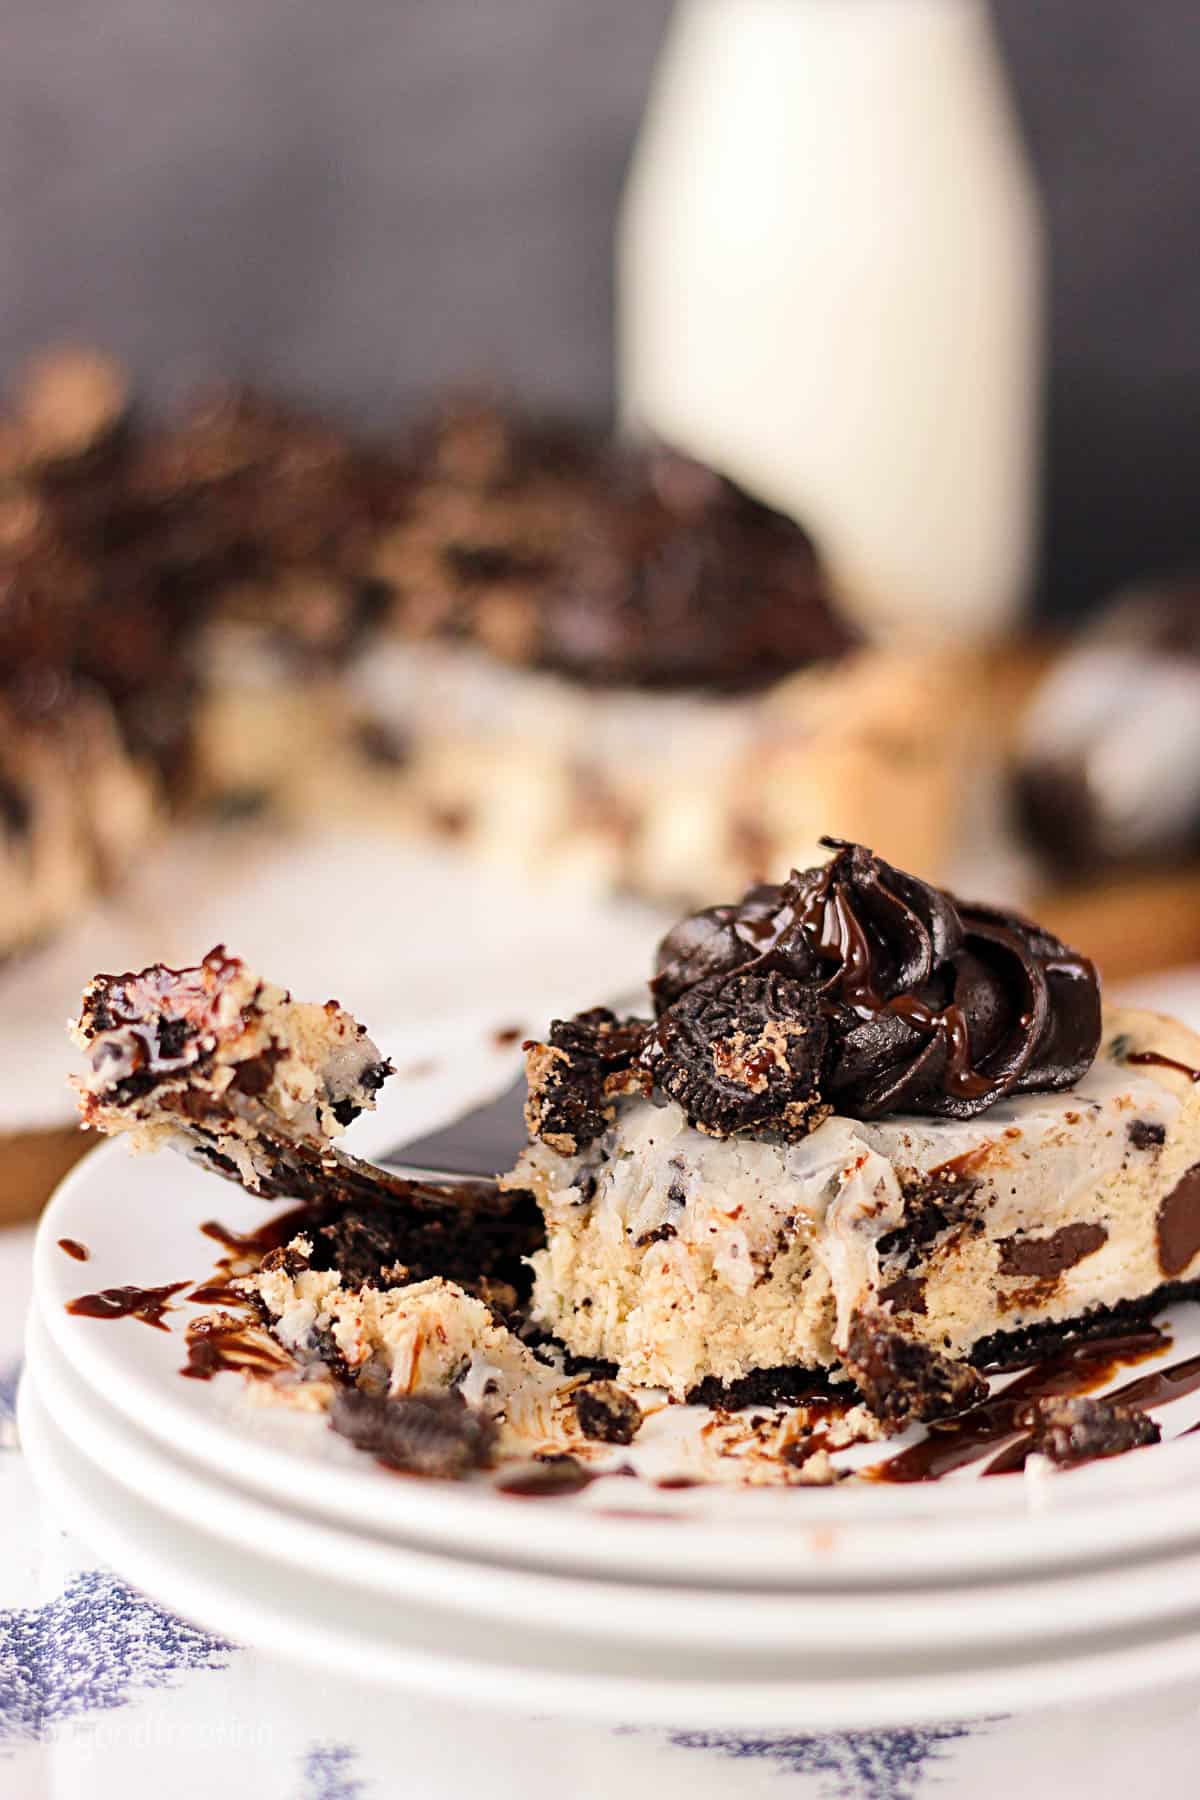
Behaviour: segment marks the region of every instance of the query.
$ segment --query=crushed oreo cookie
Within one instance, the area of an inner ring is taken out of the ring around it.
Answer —
[[[526,1121],[531,1136],[539,1137],[563,1154],[575,1154],[603,1134],[614,1117],[612,1101],[615,1095],[645,1082],[636,1065],[649,1027],[647,1020],[619,1019],[610,1010],[598,1007],[569,1020],[554,1020],[545,1043],[530,1041],[525,1045],[528,1086]]]
[[[611,1381],[602,1380],[588,1383],[574,1391],[573,1402],[579,1425],[585,1437],[598,1441],[628,1446],[632,1442],[643,1422],[643,1413],[635,1398]]]
[[[1030,1434],[1030,1448],[1058,1465],[1065,1466],[1121,1454],[1133,1449],[1161,1441],[1161,1427],[1141,1409],[1088,1395],[1036,1399],[1019,1412],[1016,1423]]]
[[[976,1179],[956,1180],[932,1174],[913,1176],[905,1182],[903,1189],[903,1223],[881,1235],[876,1245],[881,1258],[910,1269],[921,1253],[941,1239],[979,1234],[986,1228],[977,1208],[977,1196],[981,1183]]]
[[[852,1319],[845,1361],[871,1411],[890,1428],[899,1429],[913,1422],[934,1420],[954,1414],[984,1398],[988,1383],[968,1364],[951,1358],[899,1330],[882,1316],[859,1313]]]
[[[495,1425],[485,1414],[470,1406],[456,1392],[391,1396],[371,1394],[353,1389],[338,1392],[329,1413],[333,1430],[390,1467],[418,1475],[447,1480],[462,1479],[472,1471],[487,1466],[495,1439]]]
[[[822,1104],[818,1084],[824,1067],[827,1031],[816,996],[799,982],[776,969],[716,978],[692,988],[659,1018],[639,1059],[664,1092],[680,1105],[691,1124],[719,1138],[754,1128],[798,1136],[812,1129],[830,1109]]]

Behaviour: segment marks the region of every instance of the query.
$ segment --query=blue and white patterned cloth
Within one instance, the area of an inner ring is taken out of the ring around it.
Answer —
[[[542,1718],[510,1720],[421,1699],[412,1703],[291,1669],[178,1620],[110,1574],[42,1514],[12,1428],[31,1233],[0,1233],[0,1682],[0,1800],[212,1800],[526,1800],[557,1793],[581,1800],[883,1800],[1062,1800],[1193,1793],[1200,1759],[1200,1691],[1178,1691],[1092,1711],[1075,1709],[947,1727],[830,1734],[808,1732],[802,1719],[788,1737],[747,1737],[723,1732],[609,1731]]]

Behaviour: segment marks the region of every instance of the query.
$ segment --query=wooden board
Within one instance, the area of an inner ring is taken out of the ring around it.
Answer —
[[[1200,862],[1176,869],[1119,874],[1086,886],[1051,889],[1033,898],[1025,909],[1029,916],[1096,961],[1107,984],[1130,979],[1200,960]]]
[[[59,1181],[87,1150],[98,1140],[73,1126],[6,1136],[0,1140],[0,1227],[35,1217]]]

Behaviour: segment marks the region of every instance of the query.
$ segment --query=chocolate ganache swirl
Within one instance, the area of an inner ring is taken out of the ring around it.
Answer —
[[[1020,916],[963,901],[892,867],[861,846],[829,838],[821,840],[834,853],[827,865],[791,876],[784,884],[755,886],[739,904],[713,907],[682,920],[660,944],[652,988],[659,1017],[642,1058],[668,1092],[672,1046],[681,1039],[674,1015],[694,1011],[697,997],[754,972],[779,971],[817,1003],[825,1027],[804,1038],[808,1056],[822,1066],[803,1070],[809,1118],[818,1123],[812,1091],[838,1112],[866,1119],[899,1112],[968,1119],[1008,1094],[1069,1088],[1088,1070],[1100,1043],[1099,981],[1092,963]],[[800,1045],[788,1045],[794,1065]]]

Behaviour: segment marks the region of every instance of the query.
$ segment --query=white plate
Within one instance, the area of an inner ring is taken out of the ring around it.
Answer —
[[[472,1483],[454,1487],[399,1480],[331,1434],[320,1419],[250,1406],[232,1375],[204,1383],[179,1379],[187,1304],[168,1319],[177,1329],[160,1333],[135,1320],[101,1321],[67,1314],[65,1303],[84,1289],[200,1278],[213,1264],[213,1247],[197,1228],[214,1215],[235,1231],[252,1231],[267,1215],[265,1204],[174,1156],[133,1157],[118,1143],[87,1157],[62,1185],[43,1218],[35,1250],[35,1303],[58,1348],[80,1377],[147,1433],[199,1464],[271,1497],[302,1491],[307,1509],[356,1528],[507,1563],[621,1578],[718,1586],[919,1585],[1149,1553],[1200,1540],[1200,1435],[1066,1474],[979,1481],[973,1472],[925,1486],[843,1486],[833,1489],[658,1491],[644,1484],[621,1482],[620,1511],[658,1513],[667,1518],[612,1517],[614,1483],[599,1483],[572,1499],[533,1504]],[[446,1028],[432,1050],[428,1032],[384,1041],[400,1068],[432,1063],[426,1074],[389,1084],[378,1113],[355,1126],[350,1144],[370,1155],[433,1127],[507,1085],[517,1061],[479,1024]],[[1200,1351],[1200,1308],[1175,1309],[1173,1357]],[[685,1408],[651,1417],[637,1447],[686,1427]],[[1168,1430],[1183,1430],[1200,1415],[1200,1394],[1168,1409]],[[57,1246],[63,1236],[90,1246],[90,1262],[73,1262]]]
[[[844,1658],[818,1648],[806,1659],[771,1650],[756,1656],[705,1658],[683,1649],[600,1643],[490,1625],[483,1632],[437,1610],[348,1589],[321,1571],[298,1578],[260,1551],[240,1551],[205,1531],[182,1527],[71,1448],[40,1402],[35,1380],[24,1380],[17,1420],[31,1471],[62,1523],[141,1589],[198,1623],[310,1670],[340,1674],[372,1687],[394,1686],[504,1711],[535,1712],[613,1724],[764,1730],[878,1728],[1085,1701],[1188,1682],[1200,1675],[1200,1616],[1163,1628],[1041,1643],[1034,1659],[1016,1645],[982,1667],[910,1653],[901,1673],[862,1650]]]
[[[72,1374],[35,1316],[28,1329],[26,1362],[42,1402],[66,1441],[134,1494],[153,1495],[156,1506],[184,1527],[196,1527],[240,1548],[254,1548],[302,1576],[312,1569],[332,1570],[348,1587],[452,1611],[480,1629],[490,1620],[556,1634],[567,1620],[578,1622],[583,1635],[647,1645],[802,1650],[819,1643],[827,1652],[899,1653],[906,1662],[916,1649],[971,1651],[1176,1618],[1194,1612],[1200,1592],[1200,1554],[1033,1581],[871,1594],[820,1589],[809,1593],[714,1592],[573,1579],[441,1556],[340,1528],[281,1504],[272,1504],[197,1472],[140,1432]]]
[[[196,1225],[214,1212],[235,1230],[250,1230],[263,1216],[262,1204],[171,1157],[130,1159],[119,1144],[92,1156],[67,1180],[42,1222],[35,1257],[36,1303],[57,1345],[82,1378],[147,1431],[189,1456],[274,1496],[302,1489],[309,1507],[354,1524],[509,1560],[676,1579],[778,1585],[781,1580],[952,1579],[979,1569],[1128,1552],[1198,1535],[1193,1485],[1200,1469],[1200,1439],[1034,1485],[1024,1481],[946,1482],[916,1489],[790,1490],[785,1493],[689,1491],[641,1496],[689,1528],[665,1533],[660,1522],[604,1518],[577,1502],[532,1505],[473,1488],[450,1490],[397,1480],[331,1436],[320,1420],[251,1407],[235,1378],[196,1383],[179,1380],[182,1352],[178,1333],[154,1332],[135,1320],[99,1321],[66,1314],[65,1301],[81,1290],[135,1281],[149,1285],[203,1272],[210,1250]],[[88,1243],[94,1254],[85,1266],[66,1257],[56,1243],[62,1235]],[[1192,1309],[1185,1309],[1178,1328],[1197,1334]],[[1138,1498],[1135,1507],[1112,1506],[1124,1493]]]

